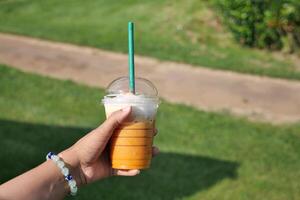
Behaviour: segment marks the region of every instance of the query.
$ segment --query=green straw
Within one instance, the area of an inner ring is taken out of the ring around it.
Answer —
[[[131,93],[135,94],[135,78],[134,61],[134,26],[133,22],[128,22],[128,47],[129,53],[128,51],[129,59],[129,88]]]

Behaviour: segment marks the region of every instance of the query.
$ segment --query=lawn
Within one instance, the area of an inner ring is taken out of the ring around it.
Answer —
[[[300,71],[296,69],[295,63],[291,61],[290,56],[285,56],[264,51],[240,47],[233,39],[232,35],[222,24],[220,14],[207,0],[180,0],[176,1],[168,0],[155,0],[149,1],[127,0],[121,1],[113,0],[109,1],[101,0],[96,1],[90,0],[81,1],[77,0],[70,1],[50,0],[46,1],[34,0],[0,0],[0,31],[37,37],[52,40],[90,46],[120,52],[127,52],[127,22],[132,19],[136,24],[136,54],[145,55],[165,60],[190,63],[207,67],[277,77],[296,79],[300,79]]]
[[[254,123],[224,114],[202,112],[186,106],[171,104],[163,101],[158,114],[157,125],[159,132],[155,142],[160,148],[162,152],[153,162],[151,169],[143,172],[138,176],[133,178],[123,177],[116,177],[104,180],[80,189],[78,199],[162,199],[166,200],[183,199],[226,199],[259,200],[263,199],[274,200],[289,200],[300,199],[300,124],[285,126],[273,126],[268,124]],[[50,150],[58,152],[69,146],[90,130],[100,124],[104,119],[104,112],[100,100],[104,94],[103,90],[76,84],[69,81],[62,81],[21,72],[17,70],[0,65],[0,157],[1,161],[0,172],[0,179],[1,183],[31,168],[44,161],[45,154]]]

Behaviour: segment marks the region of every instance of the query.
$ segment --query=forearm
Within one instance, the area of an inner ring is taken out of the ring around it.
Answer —
[[[58,167],[52,160],[48,160],[35,168],[5,183],[0,186],[0,199],[4,199],[11,200],[16,199],[49,200],[57,200],[62,199],[69,193],[70,189],[67,182],[64,178],[62,173]],[[60,154],[61,158],[65,163],[66,167],[69,169],[70,173],[76,181],[78,187],[82,184],[81,176],[77,160],[73,158],[73,153],[67,150],[66,150],[64,154]]]
[[[63,176],[58,168],[53,161],[49,160],[35,168],[9,181],[5,183],[0,186],[0,198],[9,200],[18,199],[42,200],[43,199],[47,200],[54,199],[63,199],[66,194],[68,193],[68,189],[66,183]]]

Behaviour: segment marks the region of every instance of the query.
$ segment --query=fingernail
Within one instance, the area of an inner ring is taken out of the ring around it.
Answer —
[[[157,154],[161,152],[160,151],[158,147],[154,146],[153,149],[153,153]]]
[[[131,108],[131,106],[129,106],[124,108],[123,107],[122,112],[128,112]]]

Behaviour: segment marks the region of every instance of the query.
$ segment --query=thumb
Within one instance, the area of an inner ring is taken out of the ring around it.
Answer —
[[[122,123],[127,120],[127,116],[128,118],[131,112],[131,105],[120,110],[113,112],[103,124],[103,128],[104,127],[108,129],[111,129],[112,131],[116,128]]]
[[[100,133],[101,132],[103,137],[105,137],[109,138],[112,134],[115,128],[116,128],[122,123],[126,121],[126,120],[129,116],[131,112],[131,106],[127,107],[112,113],[104,123],[96,129],[96,132],[98,128]]]
[[[75,145],[79,151],[80,152],[87,152],[81,150],[88,149],[88,154],[83,154],[85,155],[81,157],[86,161],[84,162],[88,162],[94,161],[94,160],[99,158],[100,153],[102,153],[114,130],[116,128],[128,118],[131,112],[131,107],[127,107],[123,109],[122,109],[111,114],[105,122],[101,125],[79,140]]]

